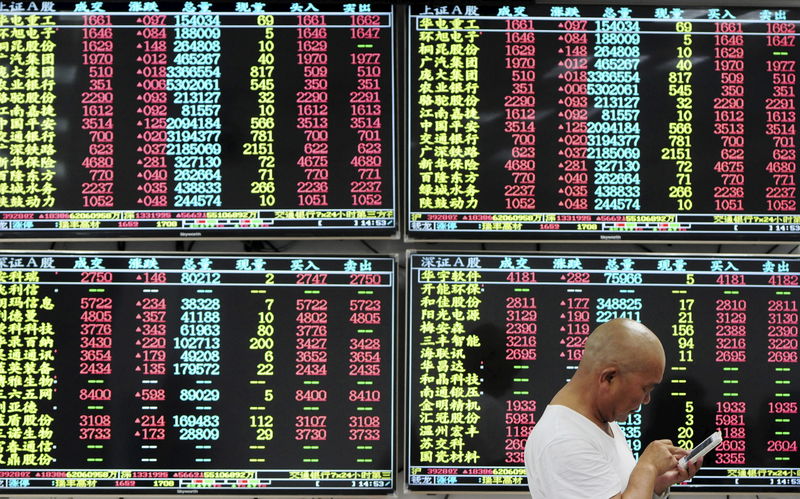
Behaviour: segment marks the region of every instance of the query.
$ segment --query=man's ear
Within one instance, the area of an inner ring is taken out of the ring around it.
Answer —
[[[611,384],[612,380],[616,379],[619,373],[616,367],[607,367],[600,372],[600,378],[599,380],[601,384]]]

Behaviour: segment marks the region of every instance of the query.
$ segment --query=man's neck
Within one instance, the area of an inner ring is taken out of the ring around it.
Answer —
[[[551,404],[564,406],[577,412],[592,422],[607,434],[613,437],[613,433],[610,426],[609,422],[604,419],[596,408],[595,400],[587,395],[587,391],[582,390],[578,383],[573,380],[568,383],[561,389],[551,401]]]

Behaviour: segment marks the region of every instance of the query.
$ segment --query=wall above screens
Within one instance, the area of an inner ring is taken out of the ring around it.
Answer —
[[[189,493],[234,495],[307,494],[389,494],[395,489],[396,463],[396,279],[394,258],[374,256],[207,254],[4,252],[0,257],[0,454],[0,488],[4,495],[169,494]]]
[[[800,229],[797,201],[797,43],[798,8],[760,6],[756,7],[553,5],[459,3],[414,3],[408,13],[408,197],[407,235],[411,238],[492,240],[779,241],[795,240]]]
[[[391,4],[303,4],[263,2],[26,2],[19,11],[0,10],[4,72],[0,76],[0,239],[154,238],[387,237],[397,232],[395,110],[394,14]]]
[[[621,425],[636,455],[653,439],[668,438],[682,447],[691,447],[719,428],[726,441],[706,458],[702,469],[690,484],[673,486],[673,492],[768,493],[800,491],[800,455],[797,451],[798,405],[798,291],[800,260],[787,256],[631,254],[505,254],[450,252],[411,252],[407,258],[408,392],[407,487],[417,492],[498,491],[526,491],[523,451],[526,438],[552,396],[570,378],[583,354],[584,339],[598,324],[619,316],[647,323],[661,339],[667,355],[667,371],[651,402]]]

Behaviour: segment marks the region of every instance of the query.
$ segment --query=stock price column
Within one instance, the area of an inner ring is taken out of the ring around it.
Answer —
[[[733,491],[743,485],[751,489],[778,487],[782,490],[795,490],[799,484],[796,461],[797,436],[797,391],[792,379],[798,364],[797,261],[793,259],[774,259],[721,256],[699,260],[695,258],[663,258],[657,266],[669,274],[668,297],[661,303],[666,315],[673,318],[663,342],[667,351],[668,365],[663,391],[644,412],[653,420],[647,432],[648,438],[657,438],[659,427],[666,423],[660,413],[669,407],[675,416],[673,430],[667,436],[680,446],[690,448],[717,429],[723,434],[723,443],[704,459],[704,467],[688,486],[695,490]],[[667,283],[666,276],[652,276],[660,282]]]
[[[0,373],[4,412],[2,427],[2,487],[7,490],[144,491],[167,493],[183,490],[245,492],[255,488],[272,490],[383,491],[393,490],[395,310],[394,262],[390,258],[337,257],[163,256],[48,253],[0,256],[3,354],[7,360]]]
[[[789,493],[800,488],[797,457],[798,401],[794,378],[798,364],[797,259],[779,256],[768,258],[715,256],[571,255],[413,253],[409,260],[409,430],[408,453],[409,487],[416,490],[524,490],[523,452],[525,441],[548,402],[571,377],[583,356],[587,335],[600,324],[621,316],[647,324],[661,339],[668,360],[665,375],[651,402],[619,423],[636,457],[650,441],[664,437],[688,449],[719,428],[726,441],[707,457],[700,473],[689,483],[675,485],[676,490],[714,492],[778,488]]]

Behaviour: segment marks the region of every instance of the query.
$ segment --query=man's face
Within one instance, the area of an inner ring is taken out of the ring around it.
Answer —
[[[635,412],[641,405],[649,403],[652,390],[660,383],[663,376],[664,368],[663,361],[649,363],[646,369],[639,371],[623,372],[618,375],[615,381],[610,402],[610,421],[625,421],[631,413]]]

